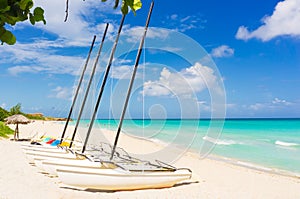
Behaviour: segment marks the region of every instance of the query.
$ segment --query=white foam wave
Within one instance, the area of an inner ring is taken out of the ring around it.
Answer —
[[[154,143],[164,146],[167,146],[168,144],[168,143],[158,139],[152,138],[151,139],[147,139]]]
[[[230,145],[237,144],[235,141],[231,140],[220,140],[213,138],[212,138],[208,136],[204,136],[203,139],[204,140],[205,140],[218,145]]]
[[[267,167],[265,167],[251,163],[248,162],[238,161],[237,160],[236,164],[242,166],[255,169],[267,171],[272,171],[272,169]]]
[[[275,143],[277,145],[289,147],[295,146],[299,146],[300,144],[297,143],[287,142],[277,140]]]

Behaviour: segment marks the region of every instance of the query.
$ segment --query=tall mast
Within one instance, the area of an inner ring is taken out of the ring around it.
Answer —
[[[69,114],[65,125],[64,128],[63,132],[61,136],[60,144],[61,144],[65,135],[67,127],[71,117],[75,103],[77,99],[79,91],[80,88],[83,80],[84,74],[86,70],[90,57],[91,53],[93,49],[94,44],[96,39],[96,35],[94,35],[92,43],[84,66],[83,69],[78,85],[73,99],[72,104],[70,108]]]
[[[78,127],[86,102],[89,92],[94,75],[98,64],[98,62],[102,49],[106,35],[108,29],[109,23],[107,23],[106,26],[105,31],[104,31],[100,47],[99,48],[98,52],[93,68],[88,84],[83,101],[81,107],[77,120],[73,134],[71,140],[69,147],[70,148],[72,147]]]
[[[153,7],[154,5],[154,1],[151,2],[153,3],[151,3],[145,27],[143,36],[140,42],[140,43],[136,58],[133,72],[129,86],[123,109],[119,123],[115,140],[111,155],[110,160],[112,160],[114,155],[117,144],[119,137],[121,131],[122,125],[126,111],[128,104],[131,92],[135,77],[136,73],[138,67],[141,54],[145,39],[152,12]]]
[[[82,153],[84,153],[90,135],[94,122],[99,106],[102,96],[104,89],[108,76],[112,63],[114,55],[116,49],[123,25],[125,18],[126,15],[123,15],[121,20],[118,32],[113,48],[112,48],[108,64],[107,65],[106,69],[101,86],[96,104],[94,110],[89,126],[86,138],[82,149]]]

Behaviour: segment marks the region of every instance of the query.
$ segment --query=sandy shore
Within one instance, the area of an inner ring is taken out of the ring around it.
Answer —
[[[87,191],[71,188],[59,182],[58,178],[51,178],[40,172],[35,166],[29,165],[20,147],[21,142],[14,142],[3,138],[0,142],[0,199],[28,198],[35,199],[41,198],[46,199],[50,199],[62,198],[66,199],[85,198],[89,199],[92,198],[265,198],[300,198],[300,179],[256,170],[231,164],[226,162],[209,159],[199,159],[198,155],[190,152],[186,153],[173,164],[178,167],[187,167],[193,170],[193,178],[185,183],[180,184],[174,187],[165,189],[157,189],[111,192]],[[44,134],[56,136],[59,136],[64,126],[59,122],[43,122],[39,121],[26,125],[20,126],[20,138],[38,137]],[[122,135],[120,145],[130,151],[140,151],[142,146],[143,152],[152,151],[159,151],[163,146],[156,143],[144,141],[127,136]],[[113,136],[108,134],[107,139],[112,140]],[[69,135],[73,128],[69,128]],[[14,124],[10,126],[14,129]]]

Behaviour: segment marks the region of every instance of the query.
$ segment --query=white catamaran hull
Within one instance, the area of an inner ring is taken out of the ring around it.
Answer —
[[[69,160],[61,159],[57,159],[55,160],[50,160],[34,161],[36,162],[40,162],[35,165],[40,164],[42,164],[42,167],[45,172],[50,174],[51,175],[57,176],[57,169],[67,170],[71,169],[75,167],[80,168],[98,168],[102,165],[101,164],[100,162],[94,162],[87,159],[81,160]]]
[[[40,149],[46,148],[49,149],[55,149],[58,147],[56,146],[52,146],[48,144],[42,143],[40,144],[42,145],[35,145],[28,143],[24,143],[20,145],[22,149],[25,148],[30,148],[35,149],[33,148]]]
[[[72,152],[60,153],[42,152],[36,151],[32,151],[30,152],[25,152],[27,158],[30,163],[34,163],[35,160],[39,160],[54,159],[76,159],[76,155],[71,153]]]
[[[53,153],[66,153],[66,149],[58,148],[59,147],[51,148],[41,148],[26,147],[22,148],[22,149],[25,154],[28,153],[42,152]]]
[[[159,188],[165,188],[174,186],[177,183],[191,178],[191,172],[188,170],[164,171],[141,171],[135,172],[123,170],[119,168],[113,169],[91,169],[69,168],[68,170],[60,169],[57,170],[58,177],[64,184],[86,189],[114,190],[134,190],[138,189]]]
[[[28,142],[29,143],[24,143],[20,145],[22,149],[42,149],[40,150],[45,149],[56,149],[59,147],[55,145],[56,146],[52,146],[52,145],[41,142],[39,143],[42,145],[35,145]],[[76,144],[73,144],[72,148],[79,149],[83,148],[82,147],[82,143],[76,142]]]

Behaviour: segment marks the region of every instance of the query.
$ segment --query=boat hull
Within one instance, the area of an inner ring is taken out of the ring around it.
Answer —
[[[191,178],[191,170],[161,171],[141,171],[137,172],[127,171],[117,168],[118,169],[84,169],[74,168],[72,169],[57,169],[57,173],[59,178],[64,184],[85,189],[113,190],[134,190],[141,189],[160,188],[164,188],[171,187],[178,183]]]
[[[40,144],[42,145],[34,145],[30,143],[24,143],[20,145],[22,149],[25,148],[25,149],[27,148],[31,149],[29,148],[36,149],[45,149],[43,148],[52,149],[57,149],[57,146],[53,146],[43,143]]]
[[[69,152],[61,153],[43,152],[35,151],[31,151],[29,152],[25,152],[27,158],[30,163],[34,163],[35,160],[40,160],[57,159],[76,159],[76,155]]]
[[[22,149],[26,155],[26,153],[34,153],[38,152],[37,153],[41,152],[54,153],[66,153],[66,150],[61,148],[56,147],[54,148],[46,148],[48,147],[42,148],[25,147],[23,148]]]
[[[51,174],[49,175],[57,176],[57,169],[69,170],[75,167],[82,168],[100,168],[101,164],[100,162],[94,162],[87,159],[82,160],[74,159],[75,160],[68,159],[70,160],[62,159],[57,159],[53,160],[43,160],[39,161],[42,165],[42,167],[45,172]],[[36,160],[35,162],[37,162]]]

